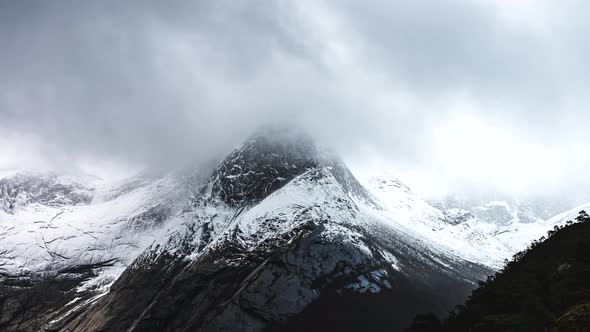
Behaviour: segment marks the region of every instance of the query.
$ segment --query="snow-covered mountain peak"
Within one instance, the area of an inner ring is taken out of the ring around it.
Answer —
[[[251,137],[241,146],[230,153],[214,171],[209,182],[202,190],[203,198],[210,199],[217,198],[226,204],[233,207],[240,207],[257,203],[298,176],[312,169],[322,168],[331,172],[334,176],[351,194],[369,199],[366,192],[338,157],[326,150],[318,147],[309,135],[296,131],[266,128]]]
[[[255,135],[229,154],[214,171],[181,215],[175,227],[166,232],[168,237],[156,242],[142,253],[94,307],[67,325],[75,330],[102,316],[99,329],[106,330],[121,323],[117,316],[134,322],[129,330],[146,330],[155,325],[151,317],[165,317],[176,329],[197,330],[229,330],[236,326],[250,326],[252,331],[262,330],[273,322],[279,323],[301,314],[312,302],[338,294],[357,297],[361,294],[383,293],[393,303],[406,305],[407,300],[395,295],[402,291],[401,282],[429,289],[440,289],[449,284],[460,293],[471,288],[474,280],[489,272],[485,267],[463,260],[453,253],[430,242],[419,239],[419,234],[404,225],[412,225],[405,216],[412,215],[411,221],[418,221],[425,210],[415,207],[419,204],[427,205],[400,183],[395,184],[406,206],[402,214],[389,214],[383,211],[396,211],[397,202],[388,202],[385,196],[369,194],[340,159],[321,151],[308,137],[290,134],[276,138],[270,133]],[[444,301],[429,291],[415,294],[419,303]],[[434,219],[443,222],[440,211],[430,207]],[[130,310],[127,301],[134,301],[134,309]],[[186,306],[187,300],[200,306]]]
[[[277,137],[272,136],[273,132],[266,131],[252,136],[240,147],[231,152],[213,173],[206,193],[213,197],[217,197],[222,201],[231,206],[241,206],[254,203],[263,199],[269,194],[281,187],[296,176],[317,165],[318,153],[312,141],[303,136],[295,136],[285,137],[281,135]]]

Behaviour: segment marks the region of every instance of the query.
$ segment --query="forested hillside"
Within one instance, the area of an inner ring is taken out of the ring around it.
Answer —
[[[581,211],[578,217],[563,227],[557,227],[538,241],[533,242],[525,251],[517,253],[506,265],[504,269],[480,283],[480,287],[474,291],[465,304],[459,306],[442,322],[432,314],[418,315],[408,331],[451,331],[455,332],[466,331],[474,332],[495,331],[590,331],[590,217],[585,211]]]

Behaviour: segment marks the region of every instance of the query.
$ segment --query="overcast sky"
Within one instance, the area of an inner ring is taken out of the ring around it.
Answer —
[[[590,85],[589,2],[580,0],[462,0],[394,1],[340,0],[246,1],[232,0],[190,1],[0,1],[0,169],[49,168],[61,170],[85,167],[103,172],[127,165],[173,166],[191,160],[200,160],[228,150],[263,122],[297,124],[311,131],[360,169],[391,168],[424,195],[468,187],[494,188],[519,193],[555,191],[588,183],[590,135],[589,125]]]

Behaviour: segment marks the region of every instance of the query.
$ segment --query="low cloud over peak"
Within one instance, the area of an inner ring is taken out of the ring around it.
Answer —
[[[219,1],[206,2],[110,1],[91,3],[73,1],[47,2],[7,2],[0,5],[0,39],[3,51],[0,60],[0,168],[29,167],[68,168],[93,160],[165,167],[223,154],[265,122],[300,125],[343,154],[351,163],[391,165],[427,193],[435,178],[444,187],[500,187],[507,191],[524,192],[565,188],[585,182],[585,172],[590,162],[583,152],[588,149],[588,76],[590,54],[584,42],[590,28],[582,14],[590,8],[584,1],[487,1],[448,0],[425,3],[401,1]]]

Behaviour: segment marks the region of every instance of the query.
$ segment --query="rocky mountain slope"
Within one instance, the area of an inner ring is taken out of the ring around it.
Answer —
[[[345,329],[349,329],[360,323],[374,330],[396,330],[405,327],[416,309],[426,307],[438,312],[446,310],[455,299],[463,297],[474,285],[474,281],[490,272],[485,267],[466,261],[421,239],[401,226],[394,228],[381,207],[355,178],[341,161],[320,150],[307,137],[284,135],[273,132],[255,136],[233,152],[216,168],[184,214],[182,226],[165,241],[149,248],[125,271],[106,294],[89,309],[71,319],[65,319],[53,325],[54,329],[85,331],[111,330],[146,331],[200,330],[207,331],[242,330],[246,331],[279,330],[294,326],[314,328],[338,325],[347,320],[327,314],[334,301],[349,304],[356,314]],[[386,315],[383,310],[367,311],[367,305],[377,299],[392,312]]]

